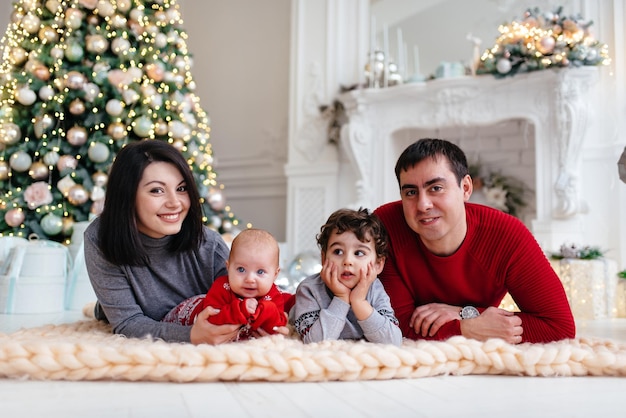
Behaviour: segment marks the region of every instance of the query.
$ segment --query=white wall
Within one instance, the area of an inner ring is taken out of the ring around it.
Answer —
[[[211,119],[211,140],[216,161],[215,168],[219,181],[225,185],[224,194],[235,215],[243,221],[268,230],[280,241],[285,241],[286,215],[286,178],[284,173],[287,151],[290,0],[201,0],[179,0],[186,31],[189,35],[188,46],[194,57],[193,77],[198,87],[196,91]]]

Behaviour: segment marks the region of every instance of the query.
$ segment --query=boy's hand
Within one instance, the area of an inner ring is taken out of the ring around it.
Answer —
[[[255,313],[258,306],[258,302],[256,299],[252,298],[248,298],[245,300],[245,304],[247,312],[251,315]]]
[[[370,303],[366,300],[367,294],[372,284],[375,280],[377,276],[373,263],[370,262],[365,269],[359,269],[359,280],[355,287],[352,290],[349,296],[350,304],[358,320],[364,320],[368,318],[374,310]]]
[[[349,304],[350,302],[350,296],[351,290],[344,284],[339,280],[338,275],[338,269],[336,265],[332,263],[327,259],[324,264],[320,273],[321,277],[323,281],[326,285],[333,293],[337,297],[341,299],[345,302]]]
[[[368,292],[372,284],[375,280],[377,276],[372,262],[370,262],[365,269],[360,269],[358,273],[359,275],[359,280],[356,285],[352,290],[350,294],[350,302],[352,303],[356,301],[365,300]]]

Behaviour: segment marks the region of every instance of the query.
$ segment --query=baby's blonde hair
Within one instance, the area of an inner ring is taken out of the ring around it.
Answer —
[[[231,246],[231,253],[235,251],[238,245],[245,243],[249,243],[261,246],[270,247],[275,250],[275,259],[276,265],[278,265],[280,255],[278,242],[277,241],[272,234],[265,230],[256,228],[251,228],[241,231],[233,240]]]

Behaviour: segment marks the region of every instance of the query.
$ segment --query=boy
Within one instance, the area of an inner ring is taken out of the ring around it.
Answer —
[[[370,342],[400,345],[402,341],[402,336],[389,299],[377,277],[384,267],[387,238],[385,229],[376,215],[371,214],[365,209],[354,210],[342,209],[332,213],[316,238],[321,251],[322,269],[320,273],[308,277],[300,283],[296,292],[295,304],[291,314],[296,330],[305,343],[316,342],[328,339],[364,339]]]

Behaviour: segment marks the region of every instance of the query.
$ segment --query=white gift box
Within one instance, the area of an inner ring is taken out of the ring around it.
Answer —
[[[81,239],[81,243],[76,251],[76,256],[74,260],[73,267],[68,277],[65,298],[65,309],[70,310],[82,310],[87,303],[96,302],[97,298],[94,291],[88,276],[84,256],[84,246]]]
[[[3,258],[0,267],[0,312],[14,314],[49,313],[64,311],[67,276],[72,263],[67,248],[57,242],[42,240],[15,240],[10,237],[11,241],[0,238]]]
[[[617,312],[617,317],[626,318],[626,279],[618,279],[616,302]]]
[[[550,260],[552,266],[562,282],[575,319],[580,320],[611,318],[617,317],[618,313],[617,302],[617,287],[618,283],[617,270],[617,264],[614,260],[604,259],[585,260],[581,259],[566,258],[558,260]]]

